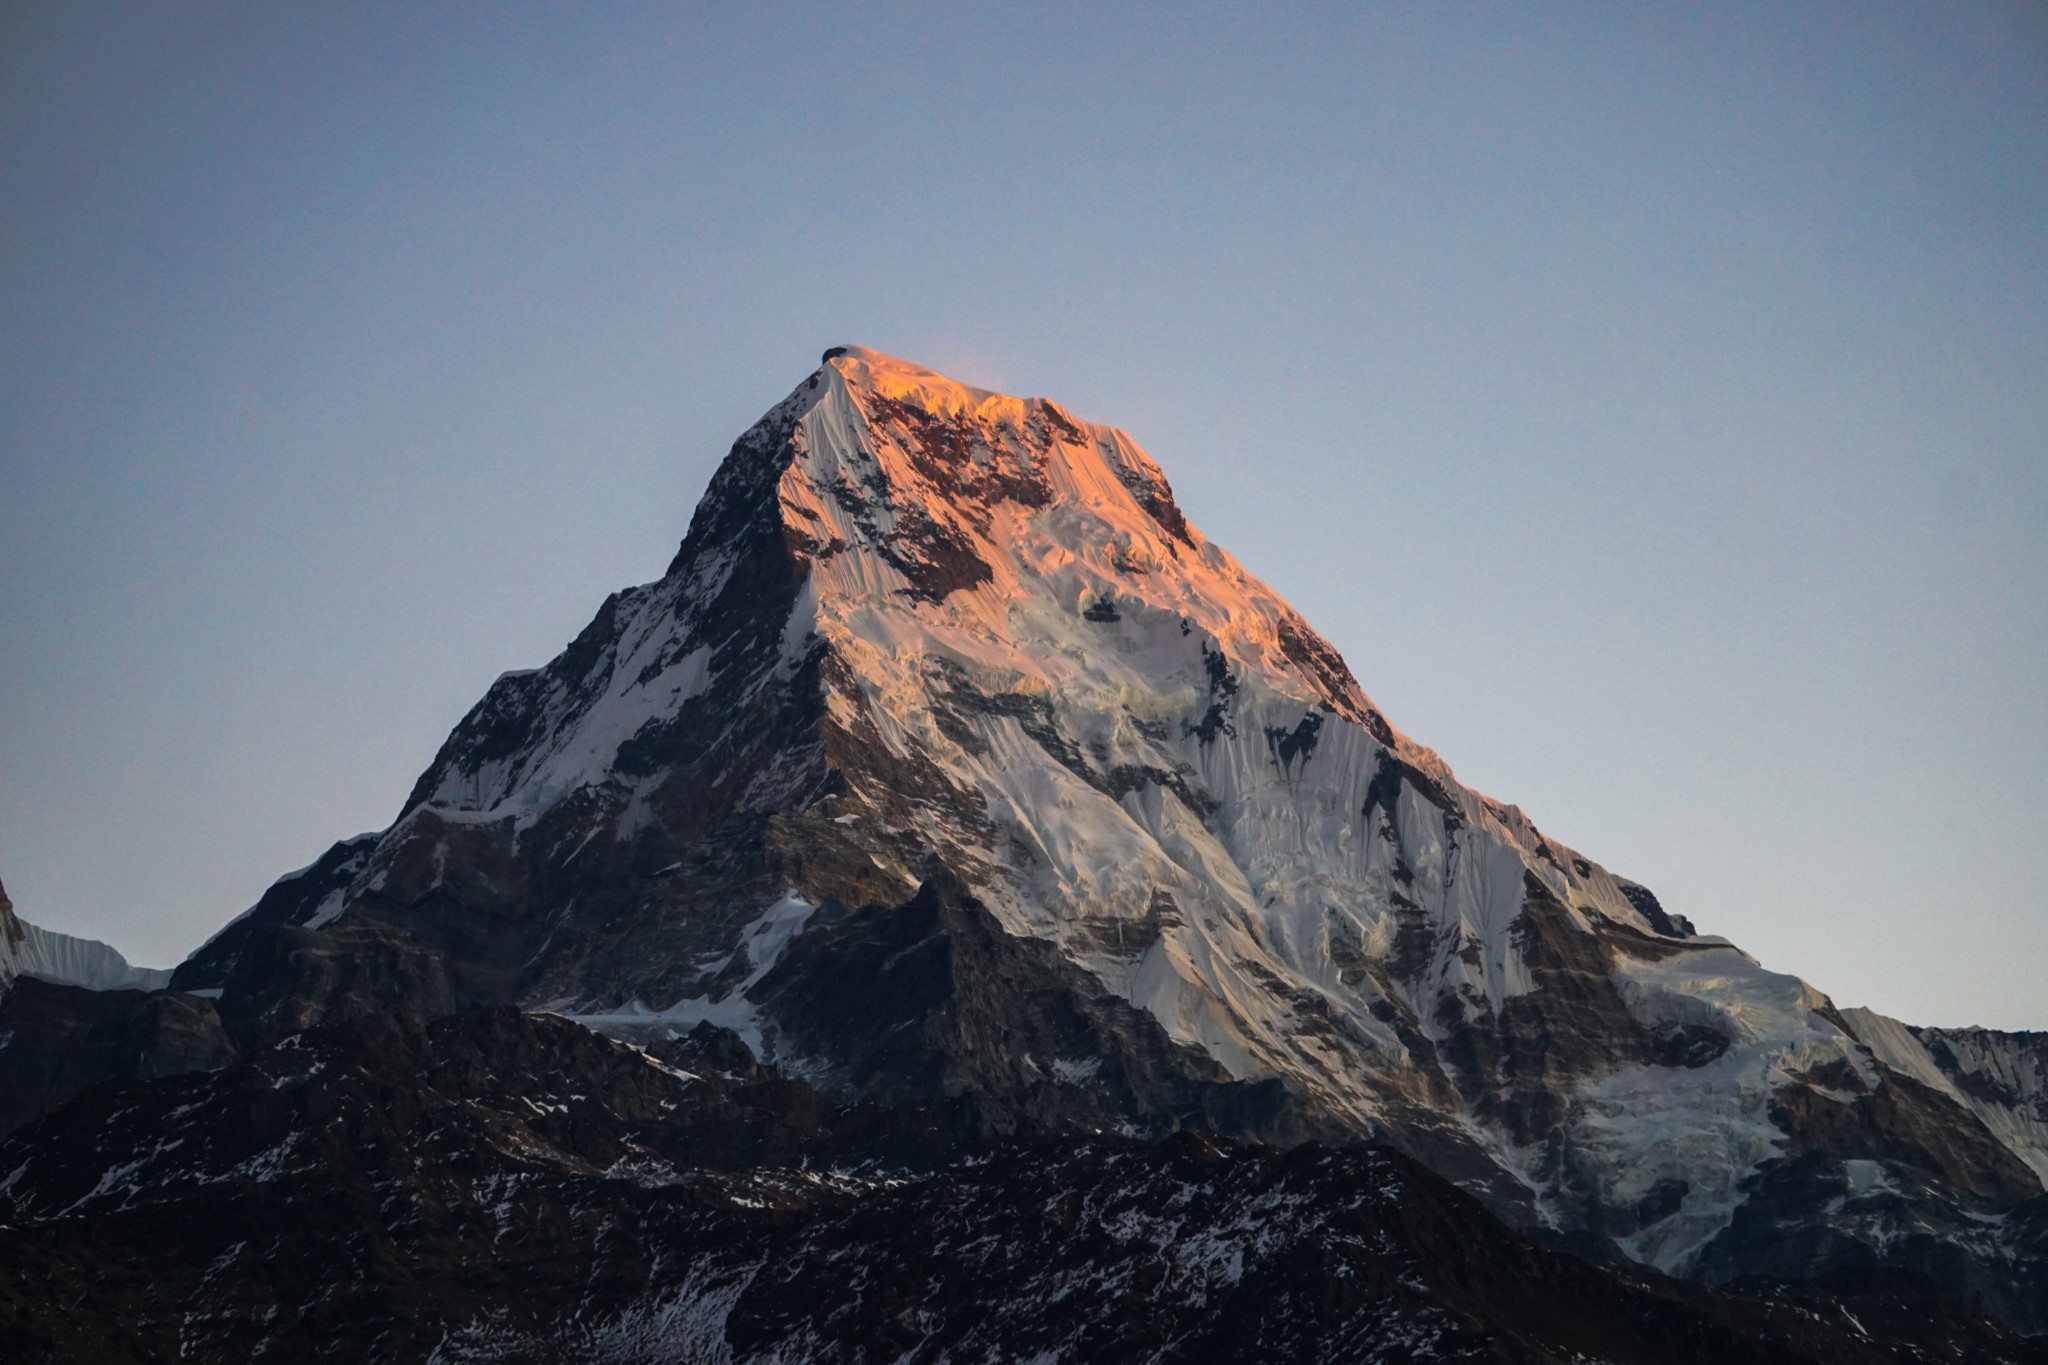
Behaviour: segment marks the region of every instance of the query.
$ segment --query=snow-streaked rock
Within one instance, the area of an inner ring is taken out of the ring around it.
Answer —
[[[0,1143],[0,1359],[24,1362],[390,1360],[462,1365],[647,1365],[652,1362],[842,1365],[878,1361],[1277,1365],[1335,1362],[1608,1362],[1612,1365],[1888,1365],[1933,1359],[2024,1365],[2041,1359],[2026,1341],[1891,1283],[1780,1287],[1748,1297],[1565,1256],[1510,1231],[1441,1179],[1390,1149],[1257,1149],[1184,1132],[1150,1144],[1097,1136],[924,1153],[931,1126],[833,1101],[771,1069],[721,1075],[738,1039],[702,1036],[642,1053],[555,1018],[500,1008],[461,1012],[420,1028],[373,1020],[307,1031],[212,1072],[86,1096]]]

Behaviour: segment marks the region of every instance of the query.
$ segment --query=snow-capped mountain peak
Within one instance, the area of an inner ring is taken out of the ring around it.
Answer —
[[[1670,914],[1650,891],[1543,835],[1521,810],[1475,792],[1380,714],[1337,651],[1276,594],[1186,521],[1160,468],[1131,437],[1050,403],[976,389],[871,350],[841,346],[732,447],[663,578],[616,594],[546,668],[503,676],[449,738],[389,832],[338,848],[187,962],[179,984],[227,988],[266,924],[388,934],[431,955],[458,995],[553,1009],[642,1041],[714,1021],[829,1090],[901,1101],[967,1097],[997,1130],[1206,1126],[1266,1139],[1388,1137],[1525,1223],[1586,1232],[1667,1270],[1733,1274],[1790,1252],[1769,1221],[1797,1209],[1812,1227],[1878,1247],[1910,1225],[1968,1231],[2041,1190],[2040,1125],[1984,1116],[1910,1074],[1927,1044],[1846,1019],[1819,993]],[[2003,1074],[2034,1076],[1991,1041],[1951,1049]],[[1901,1135],[1929,1124],[1961,1134],[1935,1154]],[[1912,1195],[1887,1204],[1858,1161]]]

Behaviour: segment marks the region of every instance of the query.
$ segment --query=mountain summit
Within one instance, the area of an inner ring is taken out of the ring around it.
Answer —
[[[1159,466],[1126,433],[1079,419],[1054,402],[989,393],[861,347],[841,347],[732,446],[663,577],[615,595],[546,668],[502,676],[448,738],[389,830],[343,843],[272,891],[178,968],[172,989],[215,998],[224,1031],[244,1050],[397,1007],[429,1018],[481,1004],[557,1014],[643,1047],[731,1029],[750,1058],[842,1102],[913,1114],[959,1143],[1099,1133],[1151,1140],[1188,1127],[1261,1143],[1386,1141],[1464,1186],[1513,1226],[1592,1252],[1716,1281],[1892,1265],[1927,1273],[2009,1323],[2048,1329],[2039,1251],[2048,1232],[2048,1047],[2032,1036],[1912,1028],[1831,1002],[1665,909],[1651,891],[1544,835],[1520,809],[1474,792],[1379,712],[1336,650],[1278,596],[1187,522]]]

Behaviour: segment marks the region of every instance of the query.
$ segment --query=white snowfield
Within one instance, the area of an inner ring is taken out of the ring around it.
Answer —
[[[25,976],[95,990],[159,990],[168,985],[172,971],[131,966],[122,954],[108,944],[46,929],[19,919],[0,901],[0,992],[17,977]]]
[[[872,773],[852,772],[825,812],[851,828],[909,829],[950,862],[1012,934],[1039,937],[1239,1078],[1285,1077],[1365,1132],[1401,1106],[1444,1111],[1529,1187],[1539,1216],[1571,1222],[1568,1197],[1621,1209],[1683,1181],[1682,1202],[1622,1243],[1639,1260],[1679,1272],[1732,1218],[1745,1177],[1784,1148],[1772,1096],[1821,1072],[1883,1085],[1880,1060],[1969,1106],[2018,1157],[2048,1177],[2048,1125],[1962,1093],[1904,1025],[1856,1010],[1848,1033],[1820,993],[1720,940],[1676,928],[1635,885],[1541,834],[1523,812],[1459,785],[1440,757],[1391,728],[1334,654],[1284,601],[1181,519],[1160,470],[1126,433],[1078,420],[1054,403],[986,392],[863,348],[841,348],[775,412],[797,418],[779,511],[810,572],[783,634],[783,680],[822,642],[854,682],[828,688],[829,717],[979,798],[983,816],[940,802],[906,802]],[[617,771],[619,747],[711,685],[708,651],[680,652],[688,602],[708,600],[729,564],[622,593],[619,658],[603,698],[561,717],[532,747],[445,775],[426,804],[442,821],[531,823],[571,794],[601,787],[614,798],[588,840],[630,838],[647,778]],[[1644,1035],[1691,1029],[1726,1046],[1698,1065],[1582,1059],[1547,1076],[1557,1120],[1532,1138],[1441,1079],[1450,1068],[1435,1055],[1519,1009],[1541,1008],[1546,952],[1594,961]],[[630,1036],[659,1021],[727,1023],[772,1049],[747,993],[804,925],[812,906],[796,890],[749,921],[739,944],[758,969],[725,995],[578,1016]],[[905,545],[951,546],[946,591],[904,572]],[[920,444],[929,421],[973,434],[944,462]],[[794,789],[789,773],[764,771],[749,798],[766,810]],[[1539,907],[1578,947],[1532,933]],[[2013,1083],[2034,1098],[2048,1092],[2038,1067]]]

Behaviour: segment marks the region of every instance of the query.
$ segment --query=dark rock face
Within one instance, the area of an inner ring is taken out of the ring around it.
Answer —
[[[1652,1032],[1650,1039],[1653,1060],[1660,1066],[1696,1069],[1709,1065],[1728,1050],[1729,1036],[1723,1029],[1708,1025],[1674,1023],[1662,1026]]]
[[[1620,889],[1625,898],[1648,920],[1658,933],[1679,938],[1692,937],[1695,933],[1692,924],[1682,916],[1674,916],[1665,911],[1655,894],[1645,887],[1631,883],[1623,883]]]
[[[0,1135],[96,1085],[211,1070],[229,1063],[236,1053],[211,1002],[201,998],[165,992],[98,991],[22,977],[0,995]]]
[[[265,1045],[321,1024],[399,1017],[426,1021],[453,1012],[457,1005],[440,957],[411,942],[403,932],[371,921],[318,931],[281,925],[252,936],[230,973],[219,1003],[228,1030],[245,1049]]]
[[[13,905],[4,888],[4,884],[0,884],[0,944],[9,949],[17,948],[25,937],[25,930],[15,913]]]
[[[10,1361],[436,1360],[449,1362],[830,1361],[977,1359],[1299,1362],[1338,1360],[1704,1362],[2040,1361],[2044,1350],[1959,1313],[1916,1280],[1734,1296],[1643,1273],[1613,1274],[1505,1231],[1473,1200],[1394,1152],[1300,1147],[1287,1155],[1184,1133],[1157,1145],[1099,1139],[979,1148],[929,1164],[931,1116],[835,1104],[804,1083],[770,1074],[687,1073],[562,1020],[498,1008],[420,1022],[366,1019],[313,1028],[221,1071],[99,1089],[1,1144],[0,1349]],[[741,1061],[736,1039],[705,1028],[668,1050],[676,1059]],[[1852,1324],[1905,1297],[1886,1345]]]

